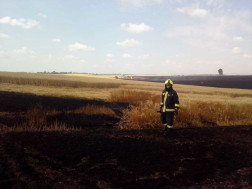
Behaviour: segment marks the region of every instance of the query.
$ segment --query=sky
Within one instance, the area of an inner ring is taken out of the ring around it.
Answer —
[[[25,72],[39,72],[48,71],[108,74],[149,74],[170,75],[217,74],[219,68],[223,68],[224,74],[252,74],[252,0],[246,0],[112,0],[45,0],[41,1],[35,0],[0,0],[0,71]]]

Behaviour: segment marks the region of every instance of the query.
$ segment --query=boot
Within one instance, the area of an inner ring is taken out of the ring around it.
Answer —
[[[168,127],[166,125],[163,130],[163,134],[166,134],[167,130],[168,132]]]
[[[168,136],[169,135],[172,136],[170,135],[174,134],[173,129],[172,128],[168,128],[166,132]]]

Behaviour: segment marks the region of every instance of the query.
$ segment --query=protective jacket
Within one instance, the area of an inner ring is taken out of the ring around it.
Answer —
[[[168,89],[166,88],[164,89],[162,93],[162,100],[161,105],[160,105],[162,109],[160,110],[163,112],[173,112],[179,108],[179,101],[178,96],[176,91],[172,89],[172,87]]]

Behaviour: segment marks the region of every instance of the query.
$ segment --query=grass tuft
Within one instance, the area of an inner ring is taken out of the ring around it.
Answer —
[[[179,111],[179,114],[175,117],[174,124],[175,127],[198,127],[217,126],[240,125],[247,125],[252,124],[252,104],[223,103],[217,102],[189,101],[187,102],[183,102]],[[160,114],[155,111],[160,110],[160,105],[161,97],[157,95],[158,96],[153,96],[149,93],[147,94],[136,103],[129,108],[123,111],[123,116],[119,125],[119,129],[141,129],[158,128],[162,128],[163,126],[160,120]],[[129,97],[126,97],[127,93],[125,93],[124,99],[130,103],[135,102],[131,97],[129,92]],[[144,100],[145,96],[149,96],[148,100]],[[142,93],[140,93],[135,95],[140,97]]]
[[[10,126],[0,125],[0,131],[3,132],[19,132],[28,131],[32,132],[39,131],[64,131],[81,130],[81,128],[77,128],[72,125],[68,125],[64,122],[60,122],[56,119],[51,119],[57,117],[58,115],[62,115],[66,116],[70,114],[96,115],[105,115],[113,117],[117,117],[114,111],[109,108],[104,106],[100,107],[92,105],[86,105],[74,110],[70,110],[64,111],[66,110],[56,111],[55,109],[51,109],[43,107],[41,104],[37,104],[37,105],[28,110],[24,115],[25,121],[22,123],[17,124],[13,126]]]

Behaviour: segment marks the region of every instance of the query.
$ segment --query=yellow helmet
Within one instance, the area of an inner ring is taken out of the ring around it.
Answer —
[[[165,81],[165,86],[168,85],[174,86],[173,85],[173,81],[169,79]]]

